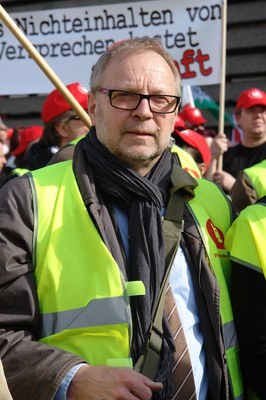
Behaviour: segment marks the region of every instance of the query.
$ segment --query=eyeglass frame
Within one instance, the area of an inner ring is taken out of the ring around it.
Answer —
[[[142,94],[140,93],[123,90],[117,89],[110,89],[102,87],[100,87],[96,90],[100,93],[104,94],[109,97],[110,102],[111,106],[117,109],[119,109],[129,111],[133,111],[137,109],[143,99],[147,99],[149,106],[151,112],[158,114],[170,114],[175,112],[181,100],[181,96],[170,95],[158,94]],[[115,106],[112,103],[112,94],[115,92],[120,92],[125,93],[134,94],[139,96],[139,101],[136,106],[137,107],[131,108],[123,108]],[[170,97],[174,99],[176,99],[176,104],[173,110],[171,111],[166,111],[162,112],[158,111],[153,111],[150,104],[150,98],[155,97],[157,96],[165,96]]]
[[[81,118],[77,115],[73,115],[69,117],[66,121],[67,122],[71,121],[72,120],[81,120]]]

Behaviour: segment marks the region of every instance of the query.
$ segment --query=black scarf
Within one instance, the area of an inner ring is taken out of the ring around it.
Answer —
[[[143,280],[146,290],[146,295],[131,298],[131,305],[133,318],[134,340],[133,355],[136,360],[143,352],[148,333],[153,307],[158,294],[165,269],[165,257],[163,231],[161,213],[163,206],[167,204],[173,161],[172,153],[167,149],[147,176],[143,177],[125,166],[106,149],[97,139],[94,128],[92,128],[82,145],[87,162],[93,166],[96,186],[103,194],[105,201],[116,202],[127,212],[129,231],[129,247],[130,255],[127,267],[127,280]],[[171,339],[168,344],[164,343],[164,352],[171,347]],[[169,354],[173,351],[172,347],[165,362],[169,364]],[[165,324],[166,336],[170,337],[169,332]]]

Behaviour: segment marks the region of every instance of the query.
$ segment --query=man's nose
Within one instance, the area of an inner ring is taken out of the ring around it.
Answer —
[[[146,117],[147,116],[152,116],[153,114],[150,108],[149,100],[145,98],[142,98],[138,106],[134,111],[133,109],[133,115],[142,116]]]

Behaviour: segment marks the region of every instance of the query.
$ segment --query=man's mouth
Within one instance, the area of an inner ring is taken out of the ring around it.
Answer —
[[[138,136],[145,137],[149,136],[154,138],[155,134],[154,132],[139,130],[129,130],[125,132],[126,134]]]

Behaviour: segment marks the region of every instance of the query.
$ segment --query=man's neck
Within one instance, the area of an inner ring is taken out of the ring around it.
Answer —
[[[265,143],[266,141],[266,136],[264,135],[265,136],[256,139],[252,138],[252,139],[243,138],[242,141],[242,145],[246,147],[251,148],[257,147]]]

